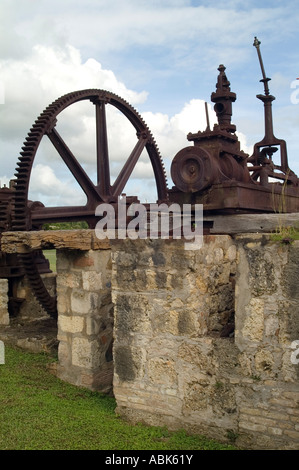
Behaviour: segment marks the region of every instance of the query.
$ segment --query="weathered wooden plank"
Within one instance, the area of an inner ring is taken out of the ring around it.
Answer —
[[[89,250],[110,249],[110,243],[108,239],[102,240],[97,238],[94,230],[60,230],[58,231],[41,231],[19,232],[3,232],[1,239],[1,251],[8,253],[22,253],[34,250],[43,249],[58,249]]]
[[[226,234],[257,233],[269,233],[274,232],[282,227],[289,227],[294,226],[299,228],[299,213],[288,213],[283,214],[245,214],[223,215],[205,216],[203,221],[213,221],[213,226],[210,230],[210,234]]]

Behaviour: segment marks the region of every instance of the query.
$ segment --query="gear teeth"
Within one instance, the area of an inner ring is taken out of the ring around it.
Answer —
[[[168,196],[167,181],[165,168],[158,148],[156,142],[141,115],[124,99],[108,91],[96,89],[88,89],[71,92],[57,99],[53,102],[41,113],[32,126],[23,144],[18,161],[15,175],[16,177],[14,210],[12,212],[12,229],[22,231],[31,229],[28,225],[26,214],[27,216],[28,193],[30,175],[37,149],[42,138],[52,124],[57,115],[70,105],[78,101],[86,99],[99,99],[111,104],[124,114],[130,121],[137,131],[141,132],[145,132],[149,135],[147,145],[150,150],[149,154],[154,170],[160,200],[167,200]],[[49,295],[42,281],[34,263],[33,255],[27,254],[22,256],[23,263],[37,298],[46,311],[52,316],[57,317],[56,300]],[[5,214],[5,209],[0,205],[0,227]]]
[[[29,279],[31,285],[34,290],[36,298],[49,315],[54,318],[57,318],[57,313],[56,298],[51,297],[45,287],[36,267],[33,254],[32,253],[20,254],[20,258],[25,269],[27,275]]]

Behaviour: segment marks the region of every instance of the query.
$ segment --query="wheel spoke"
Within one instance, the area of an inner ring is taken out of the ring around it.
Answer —
[[[41,225],[42,224],[54,222],[64,222],[69,221],[84,220],[84,217],[94,217],[94,208],[88,209],[87,210],[86,206],[76,206],[72,207],[62,206],[56,207],[44,207],[35,209],[31,214],[31,218],[33,223]]]
[[[110,176],[109,161],[108,142],[106,120],[106,114],[105,105],[104,101],[96,101],[96,130],[97,152],[97,183],[103,197],[104,196],[108,196],[110,193]]]
[[[148,141],[148,136],[144,133],[139,136],[139,139],[132,152],[122,169],[115,182],[112,187],[112,196],[119,196],[122,192],[129,178],[132,173],[135,166],[144,148]]]
[[[53,128],[47,135],[52,143],[67,166],[79,184],[86,195],[88,199],[99,200],[99,196],[93,183],[88,176],[85,171],[80,164],[57,131]]]

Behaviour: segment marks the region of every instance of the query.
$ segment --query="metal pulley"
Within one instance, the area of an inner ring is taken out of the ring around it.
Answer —
[[[211,154],[203,148],[194,146],[190,146],[185,148],[184,148],[177,153],[172,162],[171,169],[171,176],[174,183],[178,189],[184,192],[196,192],[204,190],[212,184],[217,176],[217,164]]]

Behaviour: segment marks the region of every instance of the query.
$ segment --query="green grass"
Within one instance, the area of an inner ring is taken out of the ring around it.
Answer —
[[[54,272],[56,272],[56,250],[54,249],[52,250],[44,250],[43,253],[45,257],[49,260],[50,265],[50,269]]]
[[[207,439],[201,436],[190,436],[183,431],[171,432],[164,428],[149,427],[139,424],[135,426],[129,424],[115,414],[115,400],[99,393],[76,387],[62,381],[50,373],[47,366],[53,359],[46,355],[26,352],[6,346],[5,351],[5,364],[0,365],[0,450],[185,450],[225,450],[234,448]]]
[[[299,229],[298,227],[290,226],[281,226],[277,228],[277,230],[271,235],[271,239],[274,241],[286,244],[289,244],[296,240],[299,240]]]

